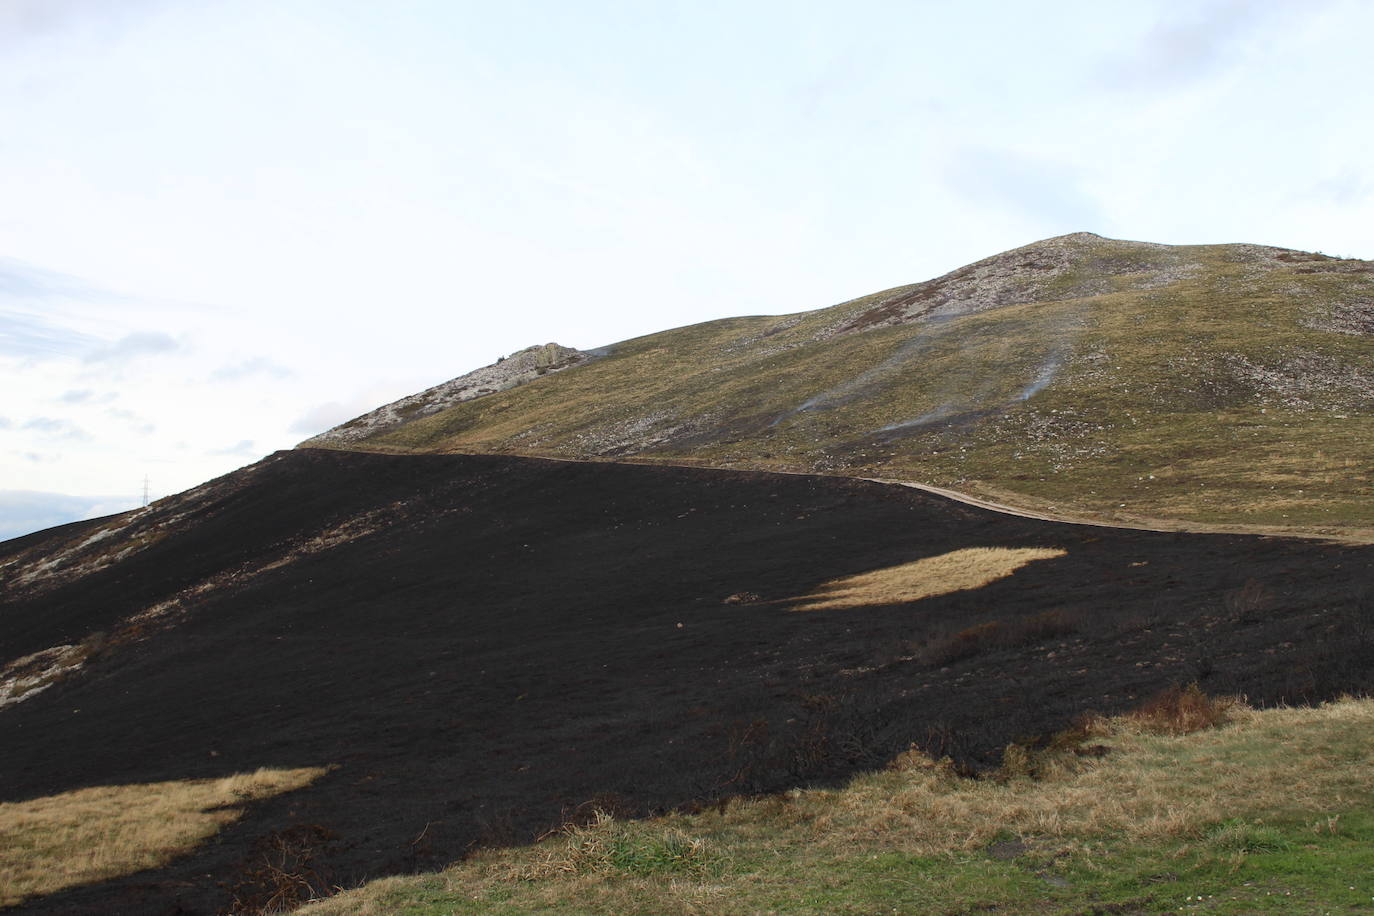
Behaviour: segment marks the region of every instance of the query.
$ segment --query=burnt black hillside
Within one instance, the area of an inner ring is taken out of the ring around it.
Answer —
[[[1082,710],[1121,711],[1167,685],[1197,680],[1210,693],[1244,692],[1255,702],[1314,700],[1374,683],[1368,595],[1374,583],[1374,549],[1258,537],[1170,534],[1070,526],[1000,515],[904,488],[850,479],[481,456],[403,456],[303,450],[284,453],[158,505],[91,541],[111,520],[68,526],[0,545],[0,664],[103,631],[85,668],[0,713],[0,800],[26,799],[89,785],[223,775],[261,767],[338,766],[313,786],[259,805],[192,856],[165,869],[30,902],[24,913],[212,913],[253,892],[247,863],[256,842],[287,830],[312,842],[321,887],[441,865],[479,844],[524,842],[595,804],[628,815],[840,778],[879,765],[912,742],[973,767],[994,763],[1006,742],[1058,730]],[[979,589],[898,605],[795,613],[796,600],[827,580],[974,546],[1057,547],[1068,551]],[[24,575],[49,562],[51,576]]]

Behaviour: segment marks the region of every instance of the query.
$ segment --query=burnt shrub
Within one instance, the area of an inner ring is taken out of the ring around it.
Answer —
[[[256,841],[249,856],[242,862],[239,869],[240,879],[230,889],[234,902],[228,912],[234,916],[257,916],[293,909],[309,901],[333,895],[343,889],[332,883],[325,862],[337,837],[331,830],[316,824],[300,824],[267,834]]]
[[[1211,697],[1204,693],[1195,682],[1184,686],[1171,685],[1145,702],[1128,716],[1140,729],[1158,734],[1181,735],[1220,725],[1228,721],[1230,712],[1238,702],[1232,697]]]
[[[1275,608],[1277,600],[1273,594],[1265,585],[1255,578],[1250,578],[1241,587],[1228,591],[1223,598],[1222,604],[1229,617],[1238,622],[1248,624],[1260,622]]]
[[[932,642],[925,650],[922,661],[938,666],[946,666],[992,650],[1015,648],[1037,644],[1076,633],[1078,627],[1070,616],[1059,610],[1051,610],[1027,617],[1008,621],[990,621],[973,625],[942,639]]]
[[[1003,644],[1008,647],[1016,647],[1036,644],[1074,634],[1079,630],[1076,622],[1067,614],[1059,610],[1051,610],[1015,621],[1003,629]]]
[[[996,645],[1001,635],[1002,625],[999,621],[989,621],[968,627],[928,646],[925,652],[925,660],[931,664],[943,666],[967,659],[979,654]]]

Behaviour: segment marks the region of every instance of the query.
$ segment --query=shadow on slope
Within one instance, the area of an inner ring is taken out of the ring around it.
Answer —
[[[478,844],[524,842],[596,805],[624,816],[837,780],[887,760],[913,743],[972,768],[995,762],[1005,743],[1059,729],[1082,710],[1120,711],[1169,683],[1199,680],[1209,692],[1244,692],[1257,702],[1312,699],[1370,685],[1373,641],[1360,597],[1374,582],[1374,550],[1278,539],[1166,534],[1058,525],[986,512],[906,488],[844,479],[478,456],[387,456],[306,450],[278,454],[142,515],[106,539],[139,547],[23,587],[13,567],[0,606],[0,660],[109,631],[109,648],[79,673],[0,713],[0,801],[36,797],[90,785],[219,776],[260,767],[338,766],[330,775],[288,797],[258,803],[214,841],[173,866],[29,902],[25,912],[213,912],[266,893],[253,858],[279,837],[305,837],[317,890],[444,864]],[[898,603],[796,613],[826,582],[984,546],[1065,551],[975,589]],[[68,535],[26,541],[30,568]],[[152,607],[166,611],[133,627],[119,623]]]

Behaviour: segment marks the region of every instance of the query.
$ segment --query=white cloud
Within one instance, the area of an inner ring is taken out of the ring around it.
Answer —
[[[0,490],[0,541],[59,525],[136,508],[137,502],[116,497],[89,497],[55,493],[15,490]]]
[[[1200,2],[1165,6],[1152,28],[1142,36],[1133,52],[1106,64],[1105,69],[1109,82],[1121,88],[1155,92],[1206,78],[1239,62],[1260,33],[1299,13],[1299,8],[1279,0],[1207,0]],[[1312,0],[1300,10],[1302,16],[1309,16],[1326,3],[1321,0]]]
[[[1308,190],[1307,198],[1340,207],[1362,204],[1374,193],[1374,185],[1362,174],[1347,166],[1337,174],[1319,180],[1313,183]]]
[[[296,418],[288,427],[288,431],[307,437],[315,435],[382,405],[365,402],[361,399],[356,399],[349,403],[331,401],[313,406]]]
[[[92,439],[90,433],[71,421],[66,419],[42,416],[33,418],[20,425],[19,429],[23,431],[30,431],[46,439],[53,440],[71,440],[80,441]]]
[[[154,8],[160,0],[123,0],[118,4],[111,4],[103,0],[6,0],[0,7],[0,44],[16,44],[37,39],[58,37],[74,27],[86,30],[108,31],[130,21]]]
[[[960,149],[947,168],[951,183],[968,198],[990,206],[1008,216],[1021,219],[1046,236],[1075,231],[1099,231],[1105,228],[1107,217],[1100,203],[1083,188],[1081,176],[1073,166],[1026,155],[1007,149]]]
[[[137,358],[170,353],[180,349],[182,345],[167,333],[143,331],[127,334],[111,344],[87,353],[84,359],[87,363],[123,363]]]
[[[221,456],[230,456],[242,458],[255,458],[260,456],[260,452],[255,447],[255,443],[251,440],[241,440],[234,444],[223,448],[211,451],[210,455]]]
[[[213,382],[236,382],[254,375],[259,375],[275,379],[286,379],[295,374],[292,370],[265,357],[258,356],[222,366],[210,374],[209,379]]]
[[[86,349],[94,343],[94,339],[88,335],[54,323],[39,316],[12,309],[0,308],[0,356],[22,357],[29,360],[50,359],[73,355]]]

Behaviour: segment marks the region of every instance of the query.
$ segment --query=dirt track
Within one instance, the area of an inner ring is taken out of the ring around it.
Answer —
[[[994,512],[1024,518],[1066,524],[1110,529],[1175,533],[1250,535],[1304,539],[1355,545],[1374,545],[1374,530],[1357,528],[1334,528],[1327,530],[1272,526],[1206,524],[1177,519],[1117,518],[1110,520],[1074,516],[1019,506],[957,490],[904,479],[863,477],[837,473],[823,474],[800,470],[768,469],[759,473],[860,480],[888,485],[907,487]],[[556,462],[630,465],[703,469],[706,464],[637,456],[628,459],[583,458],[532,454],[516,456]],[[445,454],[488,454],[453,451]]]
[[[134,613],[219,576],[169,629],[114,647],[86,672],[0,714],[0,800],[39,796],[85,785],[220,775],[266,766],[339,765],[325,780],[294,795],[258,804],[216,841],[170,867],[33,902],[28,913],[211,913],[254,891],[244,869],[256,842],[285,829],[317,828],[319,881],[347,886],[378,875],[442,866],[478,843],[522,842],[596,804],[630,815],[848,777],[914,743],[973,767],[995,763],[1003,744],[1058,729],[1083,710],[1120,711],[1170,683],[1199,680],[1207,690],[1299,702],[1374,684],[1374,648],[1366,641],[1374,550],[1306,541],[1068,526],[988,511],[909,488],[842,478],[482,456],[384,456],[309,450],[277,454],[135,524],[120,537],[148,534],[159,513],[183,512],[176,531],[113,565],[41,593],[10,587],[0,594],[0,660],[109,630]],[[823,581],[973,546],[1052,546],[1069,552],[980,589],[906,604],[800,614],[789,608]],[[364,516],[386,522],[275,567],[271,563]],[[1025,637],[949,652],[953,634],[986,623]],[[0,559],[85,535],[86,527],[0,544]],[[1027,624],[1052,613],[1064,626],[1042,639]],[[760,596],[753,604],[724,601],[743,592]]]
[[[1178,531],[1179,527],[1159,527],[1078,519],[1034,511],[988,500],[957,491],[912,481],[880,478],[860,478],[878,483],[908,487],[983,509],[1018,517],[1058,523],[1124,530],[1135,530],[1165,532]]]

